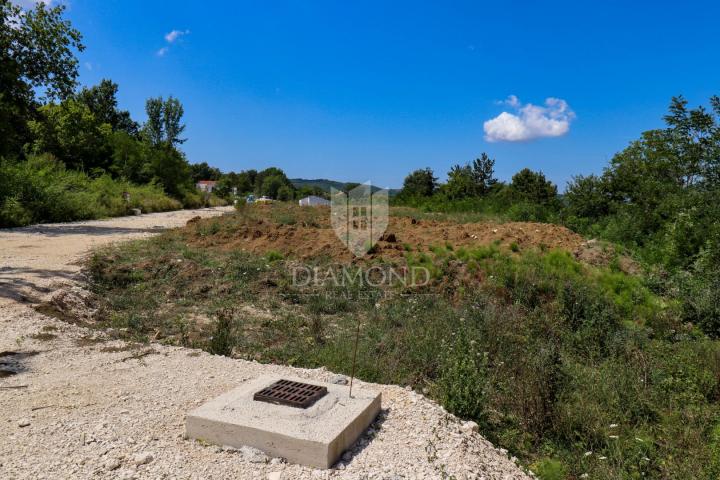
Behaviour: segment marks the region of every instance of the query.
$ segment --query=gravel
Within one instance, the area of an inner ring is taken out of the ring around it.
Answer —
[[[166,213],[74,224],[36,227],[0,232],[0,344],[0,351],[38,352],[21,357],[17,375],[0,378],[0,479],[100,478],[115,479],[309,479],[405,479],[444,478],[473,479],[530,479],[501,449],[497,449],[476,432],[478,426],[457,419],[434,402],[417,393],[399,386],[371,384],[356,380],[354,387],[380,390],[383,400],[383,413],[331,470],[316,470],[287,463],[250,448],[231,449],[184,439],[184,415],[204,402],[257,375],[273,373],[329,382],[339,380],[339,376],[322,368],[309,370],[232,359],[196,350],[155,344],[138,348],[152,350],[139,357],[134,347],[118,341],[93,343],[99,333],[44,316],[32,309],[30,304],[75,284],[78,258],[92,245],[150,234],[146,225],[178,226],[194,216],[222,214],[222,209]],[[30,336],[49,330],[57,336],[44,341]]]

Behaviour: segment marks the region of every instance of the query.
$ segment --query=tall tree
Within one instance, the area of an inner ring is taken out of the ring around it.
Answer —
[[[535,172],[527,168],[525,168],[513,176],[510,186],[511,190],[523,199],[533,203],[544,205],[549,204],[557,199],[557,188],[553,183],[546,179],[545,175],[541,172]]]
[[[282,169],[275,167],[270,167],[259,172],[255,172],[252,170],[248,171],[249,175],[255,174],[254,177],[254,188],[256,194],[265,195],[275,198],[280,187],[285,185],[293,189],[295,189]],[[270,182],[265,181],[270,178],[274,179]]]
[[[78,62],[72,50],[82,51],[84,47],[81,40],[81,34],[62,18],[65,7],[61,5],[48,9],[43,2],[38,2],[34,9],[26,11],[6,0],[0,3],[0,155],[19,155],[22,145],[29,140],[27,121],[33,117],[37,106],[34,94],[39,91],[48,97],[62,99],[72,94],[76,84]]]
[[[217,167],[211,167],[206,161],[201,163],[191,164],[190,166],[190,170],[193,182],[197,183],[198,181],[203,180],[220,180],[222,176],[222,172]]]
[[[489,157],[486,153],[482,153],[480,158],[475,159],[472,163],[467,163],[464,165],[454,165],[448,173],[448,181],[444,188],[445,193],[451,198],[456,199],[481,196],[486,195],[497,182],[497,180],[494,176],[494,167],[495,161]]]
[[[163,110],[164,112],[164,124],[165,140],[167,144],[174,147],[183,143],[187,140],[180,138],[181,134],[185,130],[185,126],[182,122],[182,117],[184,113],[184,109],[179,100],[171,96],[165,101]]]
[[[401,189],[400,195],[405,198],[416,197],[428,197],[432,195],[437,187],[437,179],[434,175],[433,169],[428,168],[415,170],[405,177],[402,190]]]
[[[112,127],[113,131],[122,131],[134,136],[138,133],[138,124],[132,120],[128,111],[118,109],[117,95],[118,85],[110,80],[104,79],[97,85],[89,88],[85,87],[77,94],[77,99],[86,105],[94,115],[98,122],[108,124]]]
[[[490,190],[497,182],[497,180],[494,176],[494,170],[495,160],[490,158],[484,151],[479,158],[474,160],[472,166],[472,173],[478,194],[483,195],[487,194]]]
[[[182,122],[182,117],[184,113],[184,108],[178,99],[171,96],[165,101],[162,97],[150,98],[146,100],[146,111],[148,119],[144,127],[144,134],[147,140],[152,144],[156,146],[163,144],[168,147],[174,148],[185,142],[180,136],[185,129],[185,125]]]
[[[58,104],[52,103],[44,105],[38,109],[38,120],[31,120],[28,124],[34,140],[30,146],[31,151],[36,154],[49,153],[53,154],[70,168],[88,171],[108,168],[111,154],[109,139],[112,131],[109,124],[98,122],[94,115],[86,105],[74,99],[70,98]]]
[[[448,197],[452,199],[460,199],[477,196],[477,188],[471,165],[468,164],[464,165],[453,165],[448,173],[448,182],[443,186],[443,190]]]
[[[146,100],[145,110],[148,118],[143,128],[143,133],[147,141],[154,146],[160,146],[164,140],[164,103],[162,97],[150,98]]]

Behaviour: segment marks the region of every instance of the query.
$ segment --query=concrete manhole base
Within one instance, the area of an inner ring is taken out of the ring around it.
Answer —
[[[236,388],[211,400],[188,414],[186,420],[186,436],[219,445],[236,447],[249,446],[257,448],[274,457],[282,457],[291,462],[318,468],[330,468],[344,451],[352,445],[379,413],[381,405],[381,394],[353,388],[353,398],[348,397],[348,386],[324,384],[286,376],[266,375],[248,381]],[[307,409],[272,404],[254,400],[253,394],[282,379],[327,386],[328,393]]]

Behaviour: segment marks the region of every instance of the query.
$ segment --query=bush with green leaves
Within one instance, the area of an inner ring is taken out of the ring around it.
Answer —
[[[138,208],[145,212],[167,211],[181,208],[181,204],[165,195],[162,188],[152,183],[140,186],[125,181],[115,180],[106,175],[94,178],[77,171],[66,169],[64,165],[49,155],[31,157],[25,161],[16,161],[0,160],[0,226],[20,226],[32,223],[51,222],[62,222],[124,215],[128,214],[131,208]],[[130,193],[129,201],[124,200],[123,192]]]
[[[710,478],[719,468],[714,456],[718,449],[717,420],[720,416],[720,344],[683,319],[687,312],[652,291],[641,279],[607,267],[597,268],[578,262],[568,252],[522,250],[512,253],[493,245],[475,248],[438,246],[429,254],[408,253],[408,264],[431,267],[438,290],[416,295],[388,295],[373,287],[318,287],[310,294],[294,287],[286,267],[294,260],[210,249],[190,246],[180,230],[150,240],[114,247],[91,273],[98,292],[110,303],[111,318],[130,330],[131,338],[143,338],[160,330],[162,342],[177,336],[177,342],[246,358],[351,373],[355,333],[360,325],[356,375],[366,381],[408,385],[427,392],[449,411],[477,423],[485,437],[517,456],[541,478],[575,479],[587,473],[591,478]],[[218,310],[246,302],[263,306],[263,314],[230,323],[193,326],[191,319],[200,313],[214,319]],[[466,284],[465,268],[484,281]]]

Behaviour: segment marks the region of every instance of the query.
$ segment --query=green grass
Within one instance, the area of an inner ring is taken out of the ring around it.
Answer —
[[[405,252],[406,265],[429,268],[433,282],[414,294],[394,287],[382,289],[363,286],[294,288],[288,268],[293,263],[274,251],[263,256],[192,247],[180,229],[148,240],[107,248],[95,254],[89,265],[93,288],[106,302],[98,327],[112,326],[128,339],[145,340],[157,333],[162,342],[192,346],[240,358],[313,368],[324,366],[333,371],[350,374],[354,334],[360,322],[357,375],[367,381],[398,384],[426,390],[452,413],[476,421],[487,438],[517,456],[544,480],[588,478],[716,478],[718,470],[720,399],[720,342],[706,338],[695,326],[682,322],[678,306],[654,293],[641,278],[583,264],[564,251],[504,250],[496,244],[472,249],[438,245],[429,253]]]

